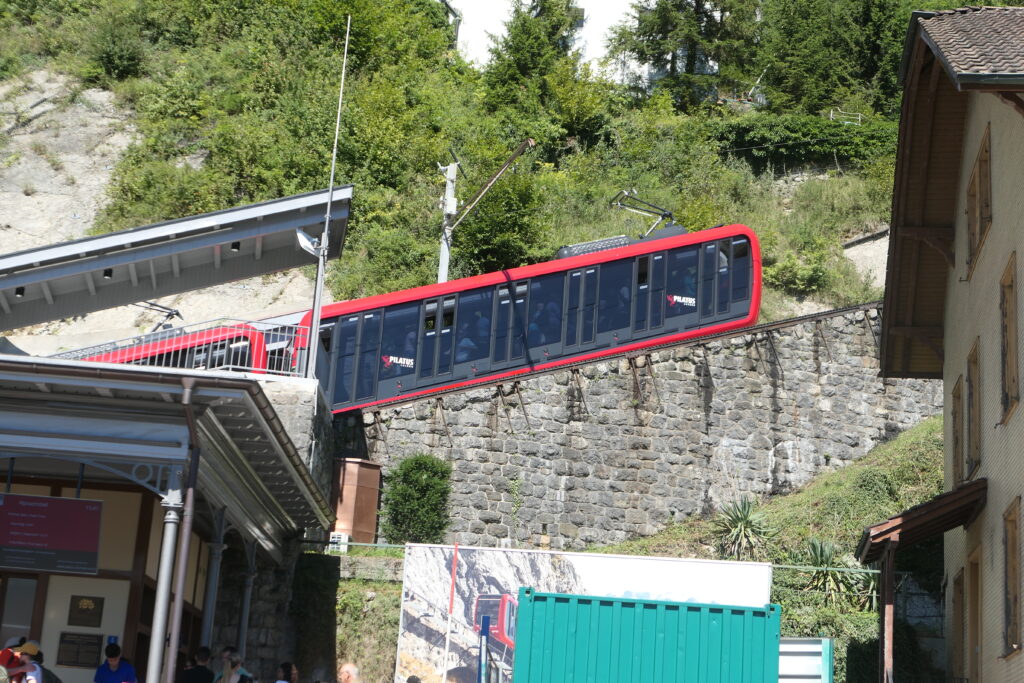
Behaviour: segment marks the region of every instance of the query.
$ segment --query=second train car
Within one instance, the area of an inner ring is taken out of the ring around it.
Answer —
[[[593,360],[752,325],[757,321],[761,292],[761,257],[756,235],[748,226],[735,224],[687,234],[642,240],[629,245],[463,279],[328,305],[322,309],[320,340],[326,356],[320,380],[336,414],[371,407],[410,397],[502,379],[579,362]],[[301,323],[308,329],[312,318],[308,312]]]

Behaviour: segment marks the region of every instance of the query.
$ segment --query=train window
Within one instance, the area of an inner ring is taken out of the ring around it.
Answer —
[[[437,333],[436,329],[437,317],[437,300],[425,302],[421,342],[419,356],[420,370],[419,377],[427,377],[433,375]]]
[[[557,273],[535,278],[530,282],[530,296],[529,300],[530,316],[527,331],[527,342],[530,349],[541,346],[561,343],[562,321],[562,311],[564,288],[564,273]]]
[[[652,258],[651,299],[650,320],[650,328],[656,328],[661,326],[663,318],[663,313],[666,301],[664,292],[665,282],[665,264],[666,260],[664,254],[655,254]]]
[[[359,364],[356,382],[356,399],[359,400],[374,397],[377,379],[377,369],[380,364],[379,357],[381,322],[382,317],[379,312],[362,314],[362,328],[360,336]]]
[[[634,328],[637,331],[646,329],[647,325],[647,320],[649,297],[649,280],[650,256],[642,256],[637,258],[636,281]]]
[[[440,331],[439,352],[437,368],[437,374],[444,374],[451,371],[452,353],[454,345],[455,297],[448,297],[444,299],[442,309],[442,326]]]
[[[601,266],[601,275],[599,285],[599,306],[597,332],[601,333],[628,327],[630,322],[630,313],[632,296],[633,260],[621,260],[606,263]]]
[[[716,243],[703,244],[703,255],[701,267],[701,316],[711,316],[714,312],[714,294],[715,290],[714,285],[717,268],[717,247]]]
[[[359,316],[351,316],[340,321],[336,346],[337,350],[335,374],[334,403],[345,403],[351,400],[352,395],[355,364],[356,332],[357,334]]]
[[[380,372],[381,379],[401,377],[414,373],[417,351],[417,334],[418,318],[420,306],[419,301],[387,308],[384,313],[381,356],[382,366]]]
[[[461,293],[458,302],[455,359],[457,363],[479,360],[488,357],[490,350],[493,291],[489,289],[481,289]]]
[[[565,342],[567,346],[576,344],[578,333],[578,322],[580,302],[580,290],[583,278],[581,270],[569,274],[569,293],[567,315]]]
[[[594,340],[595,313],[597,298],[597,268],[592,268],[585,271],[584,292],[584,304],[582,318],[582,328],[581,343],[588,343]]]
[[[516,283],[513,301],[513,309],[514,319],[512,333],[510,359],[516,359],[522,357],[524,352],[524,345],[525,331],[527,327],[527,282]]]
[[[733,302],[746,300],[749,296],[750,264],[750,244],[746,237],[734,239],[732,244],[733,254],[732,298]]]
[[[731,257],[731,244],[729,240],[724,240],[719,243],[718,270],[718,280],[717,284],[718,296],[718,313],[728,313],[731,296],[730,278],[731,274],[731,269],[730,265]]]
[[[665,286],[665,300],[667,305],[665,317],[672,318],[696,312],[697,306],[698,259],[698,246],[677,248],[669,251],[667,258],[667,280]]]
[[[509,329],[509,324],[511,313],[511,304],[510,291],[507,286],[502,286],[497,288],[498,298],[498,303],[496,315],[495,338],[495,344],[493,358],[494,362],[502,362],[506,360],[507,356]]]

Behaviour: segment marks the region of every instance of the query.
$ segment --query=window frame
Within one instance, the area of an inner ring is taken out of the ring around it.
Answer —
[[[1001,345],[1001,390],[1000,397],[1002,409],[1002,418],[1001,423],[1005,424],[1013,414],[1019,402],[1019,372],[1017,302],[1015,277],[1016,269],[1016,252],[1012,252],[1000,281]]]
[[[982,455],[981,432],[981,381],[979,356],[980,338],[977,338],[968,356],[967,363],[966,388],[966,427],[967,437],[965,466],[965,480],[971,480],[980,468]]]
[[[1004,595],[1003,624],[1003,658],[1019,653],[1021,649],[1021,622],[1020,605],[1021,589],[1019,521],[1020,517],[1020,496],[1016,496],[1010,503],[1003,515],[1004,581],[1003,591]]]
[[[985,129],[966,190],[967,238],[967,280],[971,279],[992,222],[991,179],[991,146],[990,133],[991,123]]]
[[[957,486],[965,480],[965,473],[964,428],[963,393],[963,374],[957,378],[951,394],[951,410],[950,417],[952,429],[952,444],[953,486]]]

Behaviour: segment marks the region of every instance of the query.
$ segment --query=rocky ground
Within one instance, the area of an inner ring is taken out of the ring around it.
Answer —
[[[0,84],[0,253],[9,253],[84,237],[106,200],[106,189],[117,161],[136,138],[131,113],[118,106],[112,93],[99,89],[85,89],[70,78],[48,71],[37,71]],[[251,320],[308,308],[312,299],[312,282],[297,270],[160,299],[156,302],[179,310],[187,324],[222,318]],[[137,307],[129,306],[8,332],[7,341],[0,349],[9,352],[19,349],[37,356],[138,334],[152,328],[163,315]]]

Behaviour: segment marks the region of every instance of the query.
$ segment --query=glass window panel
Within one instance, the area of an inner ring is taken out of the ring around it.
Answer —
[[[719,245],[717,290],[718,292],[718,313],[725,313],[728,311],[731,298],[731,292],[730,281],[731,271],[730,262],[731,258],[730,241],[721,241]]]
[[[10,577],[5,579],[2,626],[0,624],[0,636],[5,642],[12,637],[22,637],[28,635],[31,627],[37,584],[37,578]]]
[[[454,336],[455,301],[454,296],[444,299],[442,315],[442,326],[439,336],[439,349],[437,374],[442,374],[450,372],[452,360],[452,353],[454,345]]]
[[[634,330],[644,330],[647,326],[647,317],[649,294],[649,273],[650,259],[646,256],[638,257],[637,264],[637,275],[636,300],[634,320]]]
[[[377,370],[380,363],[379,353],[380,349],[380,337],[382,316],[380,312],[362,314],[362,328],[360,336],[360,343],[359,364],[357,376],[356,400],[360,400],[373,397],[376,392]]]
[[[358,325],[359,316],[350,316],[340,320],[339,325],[337,347],[337,358],[335,372],[334,403],[341,404],[349,402],[352,397],[353,384],[355,367],[355,358],[356,336]]]
[[[433,376],[437,337],[437,303],[435,299],[424,304],[424,314],[421,343],[419,354],[420,377],[428,377]]]
[[[669,250],[667,257],[667,275],[665,287],[666,318],[672,318],[696,312],[697,306],[698,258],[698,246],[691,246]]]
[[[751,266],[749,241],[745,238],[734,239],[732,246],[733,250],[732,291],[732,301],[742,301],[747,299],[749,295],[750,270]]]
[[[415,364],[417,353],[417,330],[420,307],[419,301],[390,307],[385,310],[382,339],[382,366],[380,372],[381,379],[395,378],[413,374],[415,370]]]
[[[490,353],[493,289],[482,289],[469,291],[460,295],[458,303],[456,342],[456,363],[474,361],[486,358]]]
[[[527,303],[526,288],[525,284],[517,284],[515,296],[513,300],[513,314],[514,318],[511,336],[511,344],[510,359],[516,359],[522,357],[524,350],[524,339],[527,322]]]
[[[714,311],[714,284],[717,267],[717,251],[715,242],[703,245],[703,256],[701,270],[701,316],[711,316]]]
[[[598,333],[629,327],[632,295],[633,260],[624,260],[607,263],[602,265],[599,285],[599,292]]]
[[[563,273],[556,273],[532,279],[530,286],[530,295],[529,300],[530,316],[527,332],[527,340],[530,348],[536,348],[543,345],[559,344],[561,340],[562,324],[562,309],[565,277]]]
[[[582,343],[588,343],[594,341],[594,328],[596,316],[597,290],[597,285],[598,277],[596,268],[592,268],[585,271],[584,294],[584,305],[582,319]]]
[[[581,300],[580,293],[583,278],[581,272],[575,272],[570,274],[569,279],[569,292],[567,316],[565,345],[573,345],[577,344],[578,330],[579,309]]]
[[[655,254],[652,258],[652,271],[651,292],[650,327],[653,328],[659,327],[662,323],[664,310],[666,302],[664,291],[665,279],[665,264],[666,260],[664,254]]]
[[[498,289],[498,303],[496,316],[495,343],[493,361],[498,362],[505,361],[507,357],[509,328],[510,330],[511,302],[508,287],[502,287]]]

